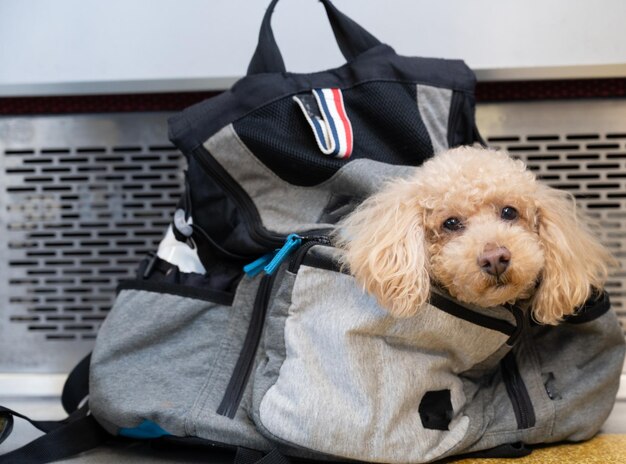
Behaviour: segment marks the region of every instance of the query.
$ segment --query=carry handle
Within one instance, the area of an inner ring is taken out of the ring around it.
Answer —
[[[338,45],[344,57],[349,62],[364,52],[382,43],[381,42],[355,22],[337,9],[329,0],[320,0],[324,6]],[[275,40],[271,25],[271,17],[278,0],[272,0],[264,16],[260,30],[258,44],[247,71],[247,75],[262,73],[285,72],[286,70],[282,56]]]

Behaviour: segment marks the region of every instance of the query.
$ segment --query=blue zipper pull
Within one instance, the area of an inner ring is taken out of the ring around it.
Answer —
[[[243,267],[244,272],[250,277],[253,277],[257,275],[262,272],[264,267],[275,257],[276,251],[273,251],[259,258],[253,262],[248,264]]]
[[[273,274],[273,273],[288,256],[292,252],[301,245],[302,241],[302,237],[296,234],[290,234],[287,238],[285,243],[282,248],[278,250],[271,261],[264,268],[265,273],[269,275]]]

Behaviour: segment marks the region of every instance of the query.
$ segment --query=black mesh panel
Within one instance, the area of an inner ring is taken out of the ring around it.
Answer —
[[[365,158],[392,164],[418,165],[432,155],[433,149],[426,129],[421,119],[417,106],[415,85],[390,82],[370,82],[343,91],[344,102],[354,133],[354,147],[352,155],[348,160],[337,159],[323,155],[317,146],[312,131],[296,103],[289,96],[265,106],[234,123],[235,130],[246,145],[261,161],[283,179],[295,185],[309,186],[318,184],[328,179],[344,164],[356,159]]]

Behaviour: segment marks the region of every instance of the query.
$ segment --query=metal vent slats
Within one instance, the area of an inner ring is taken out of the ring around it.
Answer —
[[[112,304],[118,282],[132,276],[139,261],[150,251],[154,251],[171,219],[183,185],[184,157],[167,141],[166,113],[17,118],[0,118],[0,222],[0,253],[3,263],[0,273],[0,367],[7,371],[17,369],[53,371],[69,369],[81,352],[89,349],[100,325]]]

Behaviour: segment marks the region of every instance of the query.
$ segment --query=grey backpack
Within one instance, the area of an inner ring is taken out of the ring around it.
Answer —
[[[347,64],[339,69],[307,75],[287,73],[269,26],[276,0],[268,8],[248,75],[223,94],[185,110],[170,121],[170,137],[187,157],[186,190],[158,249],[140,264],[135,280],[121,283],[115,304],[102,325],[92,355],[81,362],[69,377],[62,400],[70,416],[63,422],[32,422],[48,433],[26,447],[1,457],[0,462],[46,462],[86,450],[114,437],[177,444],[206,445],[207,454],[216,446],[233,451],[237,464],[284,463],[290,459],[349,460],[390,463],[423,463],[454,455],[523,456],[532,444],[584,440],[596,434],[613,406],[624,356],[624,338],[606,294],[597,295],[560,326],[534,326],[520,308],[492,308],[488,311],[458,303],[445,294],[433,293],[429,303],[412,318],[399,320],[389,316],[338,264],[338,253],[328,236],[336,222],[391,177],[404,176],[438,151],[480,140],[474,124],[474,75],[461,61],[401,57],[336,9],[328,0],[322,1]],[[0,413],[9,419],[18,414],[3,408]]]

